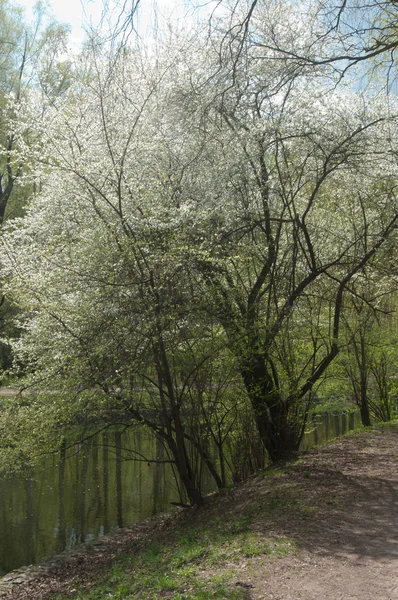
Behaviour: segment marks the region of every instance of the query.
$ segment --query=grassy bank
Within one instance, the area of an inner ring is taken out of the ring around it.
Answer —
[[[277,525],[278,520],[296,517],[309,528],[317,508],[301,499],[290,481],[292,473],[302,468],[299,460],[279,469],[270,469],[243,485],[208,497],[203,507],[179,510],[153,521],[153,526],[145,536],[136,538],[133,527],[130,541],[126,538],[119,548],[114,548],[114,556],[110,564],[81,573],[76,577],[72,577],[67,590],[49,597],[59,600],[73,598],[77,600],[128,599],[153,600],[163,598],[174,600],[205,600],[215,598],[237,600],[248,598],[250,587],[250,572],[256,570],[259,560],[274,561],[296,552],[299,543],[294,536],[284,534],[281,524]],[[94,552],[102,550],[100,545],[94,547]],[[302,476],[307,480],[307,472]]]
[[[188,509],[181,514],[170,515],[157,533],[153,533],[143,540],[133,540],[104,572],[96,574],[94,581],[74,580],[70,593],[53,596],[58,600],[72,597],[78,600],[89,600],[133,598],[144,600],[166,598],[173,600],[206,600],[216,598],[245,599],[251,586],[250,581],[241,580],[243,563],[248,571],[260,556],[274,560],[296,551],[297,543],[295,539],[264,528],[266,516],[280,511],[286,514],[298,512],[312,516],[314,509],[303,504],[300,499],[291,495],[285,487],[278,484],[278,479],[283,478],[283,471],[278,471],[251,481],[252,491],[249,498],[245,496],[250,484],[237,490],[224,493],[207,499],[205,506],[199,509]]]
[[[81,600],[85,599],[96,600],[107,598],[135,598],[146,599],[169,598],[175,600],[223,598],[244,599],[251,584],[239,581],[239,569],[243,559],[247,562],[258,556],[281,557],[294,550],[295,542],[284,537],[270,536],[264,537],[260,532],[252,530],[253,520],[250,510],[245,510],[239,516],[230,514],[222,523],[219,517],[211,519],[205,524],[194,523],[190,526],[180,523],[164,537],[160,536],[138,545],[135,551],[132,543],[131,555],[118,557],[108,571],[99,577],[92,589],[76,591],[72,597]],[[56,595],[59,600],[69,597],[65,595]]]
[[[314,547],[329,550],[328,537],[346,517],[352,520],[358,498],[358,480],[354,486],[344,472],[359,474],[365,462],[369,470],[369,455],[379,468],[372,450],[381,452],[386,443],[385,455],[396,461],[398,456],[389,450],[397,443],[398,427],[393,425],[355,433],[303,454],[297,459],[277,468],[268,469],[240,486],[209,496],[201,508],[178,509],[151,522],[133,527],[111,537],[111,543],[95,542],[81,563],[63,566],[40,584],[12,594],[11,598],[66,600],[72,598],[76,600],[134,599],[138,600],[209,600],[215,598],[229,600],[272,597],[260,592],[269,584],[270,573],[283,573],[299,560],[302,552]]]

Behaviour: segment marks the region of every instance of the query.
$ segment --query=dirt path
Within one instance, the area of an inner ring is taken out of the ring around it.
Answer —
[[[36,600],[47,597],[50,592],[72,590],[75,578],[92,581],[105,564],[130,546],[132,537],[155,538],[160,535],[163,539],[172,538],[174,525],[191,527],[205,524],[215,517],[224,518],[227,513],[237,518],[244,513],[252,516],[251,527],[259,536],[287,538],[297,545],[297,551],[280,559],[263,554],[247,559],[243,557],[233,564],[234,576],[231,586],[241,586],[249,600],[398,600],[398,425],[376,431],[337,440],[325,447],[312,450],[302,455],[299,460],[277,470],[273,477],[259,476],[230,492],[211,499],[198,511],[182,511],[179,517],[153,525],[141,525],[114,536],[96,556],[97,560],[83,557],[71,565],[62,564],[51,574],[13,590],[10,597],[19,600]],[[211,578],[214,574],[204,566],[203,577]]]
[[[252,599],[298,600],[398,600],[398,428],[373,434],[369,436],[339,440],[328,446],[307,454],[292,478],[292,487],[296,486],[298,496],[305,498],[307,505],[317,507],[316,517],[307,528],[300,520],[299,511],[284,523],[279,520],[275,525],[282,532],[297,539],[300,549],[297,554],[264,566],[264,571],[259,567],[250,579],[253,586]]]

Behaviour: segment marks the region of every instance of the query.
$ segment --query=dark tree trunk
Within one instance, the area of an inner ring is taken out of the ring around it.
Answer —
[[[202,503],[203,499],[202,495],[195,481],[195,477],[191,467],[186,448],[183,429],[178,408],[173,407],[173,421],[175,433],[175,439],[171,442],[172,450],[179,475],[184,486],[191,504],[198,505]]]
[[[273,378],[266,365],[265,357],[258,353],[253,353],[241,372],[253,409],[258,433],[271,461],[275,462],[287,457],[297,450],[300,443],[299,437],[296,433],[297,428],[291,427],[288,417],[288,407],[284,404]]]
[[[353,349],[359,376],[355,377],[355,373],[351,375],[355,400],[360,409],[361,421],[364,427],[370,426],[371,422],[368,398],[368,363],[366,350],[365,335],[361,331],[359,341],[354,339],[353,344]]]
[[[371,424],[370,414],[368,401],[367,384],[367,360],[365,342],[365,336],[361,334],[360,347],[360,411],[362,423],[365,426],[370,426]]]

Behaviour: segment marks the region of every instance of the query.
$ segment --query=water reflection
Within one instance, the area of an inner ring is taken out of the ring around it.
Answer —
[[[26,516],[25,523],[26,541],[24,547],[24,552],[25,556],[24,561],[25,563],[29,564],[33,561],[34,551],[34,521],[33,494],[34,480],[25,480],[26,508]]]
[[[123,514],[122,491],[122,451],[121,432],[115,430],[114,435],[115,439],[116,459],[116,494],[117,516],[117,524],[119,528],[123,527]]]
[[[66,440],[64,440],[61,448],[60,457],[58,483],[59,509],[58,536],[57,551],[60,552],[65,548],[66,544],[65,514],[65,478],[66,456]]]
[[[360,412],[358,410],[348,413],[323,413],[311,415],[308,421],[307,431],[301,444],[301,448],[306,449],[323,443],[328,440],[344,434],[359,427],[361,424]]]
[[[59,456],[48,459],[37,472],[34,480],[19,480],[15,478],[0,482],[0,523],[1,531],[0,554],[0,575],[22,565],[40,561],[43,557],[58,553],[64,549],[105,534],[113,528],[143,520],[165,509],[178,497],[171,469],[168,465],[127,460],[135,450],[152,459],[162,458],[163,449],[160,443],[141,432],[139,436],[134,432],[116,430],[102,433],[100,437],[91,443],[83,442],[84,436],[76,439],[76,443],[70,449],[64,442]]]

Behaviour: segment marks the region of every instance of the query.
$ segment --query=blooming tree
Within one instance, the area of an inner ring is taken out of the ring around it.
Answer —
[[[200,32],[174,36],[162,45],[160,54],[138,44],[110,57],[97,45],[85,59],[90,65],[90,76],[80,79],[41,120],[33,106],[26,107],[13,126],[16,143],[15,161],[27,156],[31,179],[41,191],[34,196],[25,218],[15,221],[2,239],[7,294],[24,310],[23,334],[13,345],[17,360],[30,370],[32,381],[45,392],[45,400],[34,408],[48,415],[48,389],[52,389],[53,424],[63,416],[65,426],[78,417],[88,420],[109,415],[109,407],[128,412],[130,419],[147,425],[165,444],[193,504],[202,501],[191,449],[207,466],[219,486],[223,481],[203,441],[213,436],[219,447],[243,404],[250,406],[261,442],[273,461],[299,447],[314,390],[338,352],[344,302],[384,245],[395,243],[397,213],[396,116],[392,100],[378,94],[368,98],[349,89],[333,89],[321,69],[292,71],[283,64],[275,67],[275,55],[264,53],[271,25],[292,44],[302,44],[302,22],[286,32],[279,7],[268,19],[257,19],[254,29],[225,43],[231,29],[220,21],[210,37]],[[26,130],[37,140],[34,146],[26,144]]]

